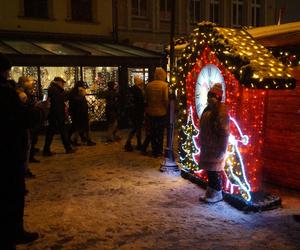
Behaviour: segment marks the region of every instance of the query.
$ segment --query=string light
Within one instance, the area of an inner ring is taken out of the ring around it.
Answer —
[[[231,143],[229,147],[228,168],[224,175],[224,190],[228,192],[238,194],[246,200],[251,200],[250,192],[258,191],[260,182],[262,161],[260,155],[263,143],[263,128],[264,106],[266,96],[264,89],[276,89],[293,88],[296,82],[286,71],[285,66],[281,63],[262,46],[257,44],[246,32],[233,29],[220,28],[208,23],[203,23],[198,26],[199,30],[198,34],[192,33],[193,46],[187,47],[184,52],[185,56],[180,59],[177,63],[179,70],[174,72],[175,80],[172,86],[178,90],[179,112],[179,126],[183,126],[179,138],[179,145],[182,164],[201,179],[208,181],[205,171],[199,169],[198,140],[196,133],[199,126],[199,118],[195,111],[195,84],[200,71],[208,64],[214,64],[220,69],[226,84],[226,103],[231,117],[239,121],[240,130],[231,119]],[[269,63],[274,70],[270,74]],[[242,142],[241,146],[235,142]],[[244,42],[239,44],[239,40]],[[236,41],[236,46],[232,43]],[[199,42],[194,43],[195,39]],[[237,49],[240,44],[241,48]],[[247,139],[244,134],[248,135]],[[248,144],[244,145],[247,140]]]

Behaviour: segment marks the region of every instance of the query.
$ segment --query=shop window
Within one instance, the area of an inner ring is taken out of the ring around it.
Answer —
[[[171,18],[171,8],[172,0],[160,0],[160,18],[161,20],[165,20],[169,21]],[[175,4],[174,2],[173,4]]]
[[[220,1],[218,0],[210,0],[209,3],[210,3],[209,7],[210,13],[209,11],[210,15],[209,18],[211,22],[218,23],[219,23],[220,17]]]
[[[260,26],[260,19],[261,5],[261,1],[259,0],[252,0],[251,5],[251,24],[253,27],[257,27]]]
[[[93,20],[92,4],[92,0],[71,0],[71,18],[74,22],[75,21],[92,22]]]
[[[87,99],[89,107],[89,111],[90,121],[103,121],[106,119],[105,114],[105,99],[97,99],[97,92],[107,90],[107,81],[113,81],[118,83],[118,67],[83,67],[82,69],[83,75],[83,79],[89,87],[87,93],[88,91]]]
[[[243,0],[233,0],[232,7],[232,26],[234,27],[238,27],[242,26],[243,7]]]
[[[132,16],[139,17],[143,17],[143,18],[147,17],[147,0],[132,0]]]
[[[61,77],[66,81],[65,88],[67,89],[71,89],[74,85],[75,81],[78,80],[78,71],[79,71],[78,67],[52,67],[48,66],[50,67],[40,67],[40,71],[41,85],[43,89],[47,89],[52,80],[57,76]]]
[[[201,15],[201,0],[190,0],[190,22],[193,24],[195,24],[200,21]]]
[[[147,86],[148,80],[148,68],[128,68],[128,83],[129,87],[133,86],[134,84],[134,77],[137,76],[141,78],[143,80],[144,86],[144,88],[146,84]]]
[[[14,66],[11,68],[10,75],[10,79],[14,80],[17,83],[20,77],[27,77],[32,81],[33,85],[33,94],[38,98],[40,97],[42,90],[37,80],[38,80],[38,67],[30,66]]]
[[[24,0],[23,4],[24,6],[24,17],[36,18],[47,19],[49,18],[49,5],[48,0]]]
[[[15,66],[11,68],[10,77],[12,79],[17,82],[18,82],[19,77],[24,76],[32,78],[33,80],[37,80],[38,78],[38,69],[37,67],[29,66]]]

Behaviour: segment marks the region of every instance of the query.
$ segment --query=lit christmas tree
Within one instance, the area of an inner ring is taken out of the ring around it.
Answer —
[[[194,124],[193,119],[192,107],[190,107],[189,115],[188,118],[187,123],[183,128],[182,130],[185,138],[183,143],[181,145],[181,150],[182,154],[180,158],[181,163],[182,163],[185,168],[190,170],[191,171],[199,170],[199,168],[196,159],[195,161],[195,156],[200,153],[200,151],[196,144],[195,139],[199,134],[199,132]]]

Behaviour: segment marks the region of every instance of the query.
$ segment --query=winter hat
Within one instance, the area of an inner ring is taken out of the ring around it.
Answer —
[[[66,83],[66,82],[63,78],[59,77],[55,77],[54,80],[56,82],[61,82]]]
[[[155,70],[154,78],[157,80],[160,80],[165,81],[166,79],[166,75],[167,77],[166,71],[161,67],[157,67]]]
[[[76,87],[81,87],[87,89],[88,88],[88,84],[85,82],[81,80],[80,80],[76,82]]]
[[[115,82],[114,81],[111,81],[107,82],[108,89],[111,89],[109,90],[114,89],[115,86]]]
[[[210,89],[208,93],[211,93],[216,95],[217,99],[221,101],[222,99],[223,94],[222,85],[221,83],[216,83],[216,85],[215,83],[211,89]]]
[[[0,72],[3,72],[7,70],[10,70],[12,66],[10,61],[4,54],[0,53]]]

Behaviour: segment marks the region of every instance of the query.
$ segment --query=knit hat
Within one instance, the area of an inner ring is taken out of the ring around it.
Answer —
[[[54,80],[56,82],[61,82],[66,83],[66,82],[63,78],[59,77],[55,77]]]
[[[0,53],[0,72],[3,72],[7,70],[10,70],[12,66],[10,61],[4,54]]]
[[[80,80],[76,82],[75,87],[81,87],[86,89],[89,88],[88,84],[85,82],[81,80]]]
[[[222,99],[223,94],[222,85],[221,83],[216,83],[216,85],[215,83],[211,89],[210,89],[208,93],[212,93],[216,95],[217,99],[221,101]]]

